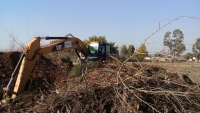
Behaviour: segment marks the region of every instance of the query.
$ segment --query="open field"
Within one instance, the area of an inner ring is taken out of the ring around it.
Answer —
[[[151,64],[159,66],[165,68],[166,68],[167,72],[172,72],[177,73],[180,77],[183,74],[187,74],[192,80],[192,81],[196,83],[200,83],[200,63],[191,62],[175,63],[170,63],[156,62],[158,63],[153,63]]]

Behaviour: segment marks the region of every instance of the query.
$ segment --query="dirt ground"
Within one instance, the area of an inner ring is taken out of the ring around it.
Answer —
[[[165,68],[166,68],[167,72],[172,72],[176,73],[180,76],[184,74],[187,74],[193,82],[200,84],[200,63],[190,62],[175,63],[171,63],[157,62],[158,63],[153,63],[151,64],[159,66]]]
[[[108,63],[96,62],[89,62],[85,64],[78,65],[70,68],[64,63],[58,65],[54,64],[48,59],[43,56],[40,56],[30,76],[23,93],[17,96],[14,100],[9,97],[6,98],[6,103],[0,103],[0,112],[6,113],[9,112],[56,112],[83,113],[81,112],[107,113],[138,112],[142,113],[153,112],[164,113],[171,112],[169,113],[184,112],[200,112],[200,101],[199,78],[199,63],[165,63],[153,62],[153,64],[132,62],[124,63],[117,60]],[[0,81],[1,85],[0,96],[1,101],[4,93],[2,89],[6,86],[15,67],[20,57],[21,53],[17,52],[11,52],[7,53],[0,53]],[[15,86],[13,82],[12,87]]]

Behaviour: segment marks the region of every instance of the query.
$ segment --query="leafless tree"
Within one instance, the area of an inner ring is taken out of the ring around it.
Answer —
[[[17,35],[16,37],[13,31],[9,30],[6,29],[7,32],[10,39],[10,46],[9,51],[13,51],[15,47],[16,48],[18,46],[23,49],[25,48],[25,45],[20,41],[19,41],[17,37],[19,36]]]

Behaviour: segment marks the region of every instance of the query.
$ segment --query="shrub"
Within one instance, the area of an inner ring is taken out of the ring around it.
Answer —
[[[71,73],[72,75],[76,77],[81,76],[82,72],[82,71],[86,66],[86,64],[85,63],[81,63],[81,64],[76,65],[72,68]]]
[[[69,67],[73,66],[73,62],[71,61],[69,57],[65,57],[67,58],[61,58],[61,60],[63,63],[67,63]]]

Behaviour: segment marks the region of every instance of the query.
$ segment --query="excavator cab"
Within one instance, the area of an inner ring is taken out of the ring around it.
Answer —
[[[88,53],[87,60],[90,61],[102,60],[104,63],[108,58],[109,53],[110,55],[110,47],[109,43],[101,42],[91,42],[88,46]]]

